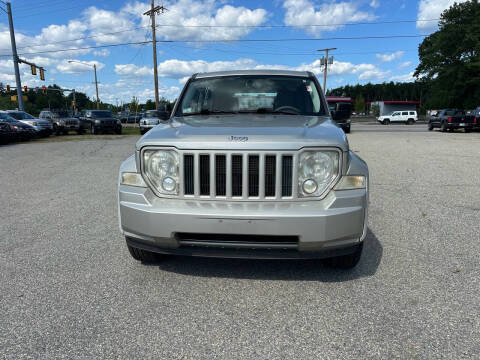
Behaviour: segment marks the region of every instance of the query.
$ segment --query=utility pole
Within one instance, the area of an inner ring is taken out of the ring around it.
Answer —
[[[320,49],[316,51],[324,51],[325,53],[324,64],[322,64],[322,61],[320,61],[320,67],[323,65],[324,65],[324,77],[323,90],[326,95],[326,83],[327,79],[328,65],[330,61],[330,65],[333,64],[333,56],[331,60],[328,58],[329,51],[338,49],[336,48],[328,48],[326,49]]]
[[[96,68],[96,64],[93,65],[94,69],[95,84],[96,88],[96,96],[97,110],[99,110],[99,101],[98,88],[97,75]]]
[[[17,92],[18,107],[20,111],[24,111],[24,104],[23,100],[22,91],[21,81],[19,69],[19,60],[17,52],[16,45],[14,30],[12,15],[11,6],[10,2],[5,2],[1,1],[6,5],[6,11],[2,8],[6,12],[8,16],[10,33],[12,52],[16,82]]]
[[[152,30],[153,57],[154,73],[155,98],[156,111],[159,109],[159,103],[158,82],[157,59],[156,37],[155,14],[160,14],[167,10],[164,6],[155,6],[155,0],[151,0],[151,9],[147,11],[142,15],[150,16],[151,20]]]

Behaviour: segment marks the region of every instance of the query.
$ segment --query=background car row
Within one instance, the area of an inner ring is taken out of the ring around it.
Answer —
[[[81,135],[88,131],[92,134],[107,133],[122,134],[122,125],[119,119],[115,118],[110,111],[102,110],[85,110],[80,114],[72,116],[65,110],[43,110],[37,118],[23,111],[13,110],[6,111],[0,111],[0,141],[4,143],[29,140],[34,138],[47,137],[53,134],[57,135],[65,135],[70,132],[74,132]]]

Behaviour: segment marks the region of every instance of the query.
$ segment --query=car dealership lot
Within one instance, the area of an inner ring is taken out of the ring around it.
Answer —
[[[480,134],[426,132],[426,125],[381,125],[353,124],[349,139],[352,149],[368,162],[371,176],[369,231],[363,256],[357,268],[347,271],[331,269],[316,261],[273,261],[173,258],[155,265],[143,265],[131,259],[118,228],[116,201],[117,172],[121,161],[131,154],[137,137],[128,136],[69,141],[19,143],[0,147],[1,188],[0,247],[0,354],[6,358],[136,358],[302,358],[476,358],[480,351],[480,280],[479,264],[480,194]]]

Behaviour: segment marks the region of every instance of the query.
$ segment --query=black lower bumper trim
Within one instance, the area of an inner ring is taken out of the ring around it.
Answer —
[[[216,247],[182,246],[175,248],[164,248],[142,240],[130,237],[126,237],[126,243],[130,246],[148,251],[165,254],[187,256],[207,257],[230,258],[263,259],[318,259],[327,258],[351,254],[357,250],[360,244],[356,244],[352,246],[332,249],[327,249],[319,251],[299,251],[296,249],[267,249],[229,248]]]

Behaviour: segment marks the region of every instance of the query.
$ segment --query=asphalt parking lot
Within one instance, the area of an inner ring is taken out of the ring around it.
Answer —
[[[371,178],[369,230],[361,262],[352,272],[331,269],[316,261],[269,261],[175,258],[150,266],[143,265],[131,259],[118,228],[116,201],[117,172],[121,161],[132,153],[137,136],[105,137],[91,140],[18,143],[0,147],[0,240],[0,359],[41,358],[274,359],[364,359],[368,358],[437,359],[478,358],[480,353],[480,190],[480,134],[425,132],[425,125],[354,125],[348,139],[352,149],[369,163]]]

